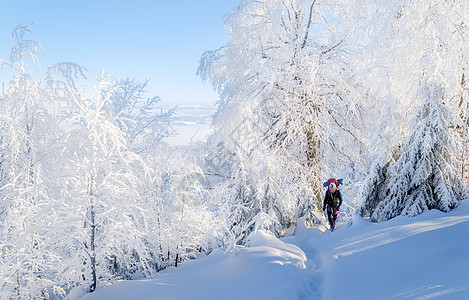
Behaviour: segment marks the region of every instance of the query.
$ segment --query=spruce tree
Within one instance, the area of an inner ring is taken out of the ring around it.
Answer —
[[[371,217],[373,221],[384,221],[400,215],[415,216],[427,210],[436,209],[447,212],[454,208],[460,203],[463,186],[454,168],[455,156],[454,149],[458,149],[455,129],[456,121],[451,111],[445,104],[445,87],[440,77],[432,76],[423,83],[419,95],[422,101],[420,106],[416,111],[412,123],[413,130],[402,149],[401,155],[392,168],[391,175],[392,177],[388,186],[388,195],[378,205]]]

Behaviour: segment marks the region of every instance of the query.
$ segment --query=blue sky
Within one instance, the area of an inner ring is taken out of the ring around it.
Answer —
[[[85,0],[74,1],[56,0],[21,0],[9,1],[5,0],[0,2],[2,13],[0,20],[0,58],[8,60],[12,43],[11,32],[16,25],[33,23],[33,31],[38,35],[37,39],[44,47],[48,55],[39,57],[43,67],[57,62],[70,61],[89,69],[88,78],[94,78],[103,67],[106,72],[117,78],[134,78],[140,80],[150,79],[148,96],[157,95],[167,104],[213,104],[217,97],[208,83],[204,84],[195,74],[202,52],[222,47],[229,39],[224,27],[224,17],[238,4],[239,0],[182,0],[172,1],[154,0],[111,1]],[[0,81],[8,81],[7,70],[0,70]]]

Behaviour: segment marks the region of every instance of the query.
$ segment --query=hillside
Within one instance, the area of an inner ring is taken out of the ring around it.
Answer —
[[[217,251],[206,257],[186,263],[182,267],[166,270],[154,279],[134,281],[123,281],[79,298],[78,290],[69,298],[92,299],[435,299],[460,299],[469,298],[469,203],[465,200],[458,209],[446,214],[438,211],[431,211],[414,218],[401,217],[379,224],[356,218],[350,227],[343,226],[332,233],[324,228],[298,227],[294,235],[278,240],[263,230],[251,235],[249,245],[245,247],[238,247],[227,252]]]

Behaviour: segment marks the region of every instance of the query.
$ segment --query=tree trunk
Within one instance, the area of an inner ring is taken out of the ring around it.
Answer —
[[[90,250],[91,264],[91,268],[92,282],[90,288],[90,292],[95,291],[97,285],[96,266],[96,262],[95,239],[96,230],[95,217],[95,209],[94,186],[94,177],[92,174],[90,177],[89,187],[90,205],[90,225],[91,229],[90,236]]]
[[[95,242],[95,227],[96,229],[95,220],[95,216],[94,205],[91,205],[90,211],[91,217],[91,237],[90,241],[91,259],[91,264],[92,282],[90,288],[90,292],[93,292],[96,288],[97,283],[96,276],[96,263]]]
[[[315,134],[315,130],[314,125],[310,124],[306,134],[307,136],[307,166],[309,171],[310,177],[310,185],[314,192],[313,201],[316,202],[318,209],[321,205],[322,199],[322,194],[320,178],[321,172],[321,160],[320,141]]]

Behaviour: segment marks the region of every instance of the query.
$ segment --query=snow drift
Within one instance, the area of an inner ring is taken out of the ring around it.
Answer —
[[[186,263],[182,267],[165,270],[153,279],[134,281],[123,281],[80,297],[77,292],[68,298],[85,300],[100,299],[436,299],[461,299],[469,297],[469,202],[463,201],[461,206],[450,213],[444,213],[434,210],[413,218],[399,217],[383,223],[374,223],[356,217],[351,227],[342,226],[332,233],[323,227],[318,228],[298,227],[294,235],[279,240],[263,230],[251,234],[246,247],[237,247],[226,252],[216,251],[206,257]]]

